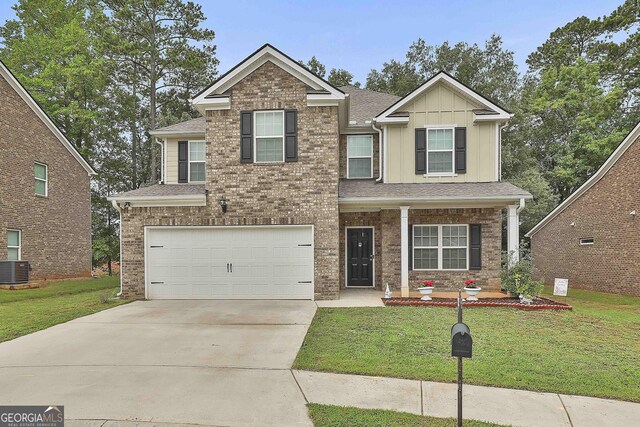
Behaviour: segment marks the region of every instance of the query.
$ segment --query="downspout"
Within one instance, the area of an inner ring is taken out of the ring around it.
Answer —
[[[519,206],[516,211],[517,214],[519,215],[522,210],[524,209],[525,205],[525,200],[524,198],[520,198],[520,201]]]
[[[376,180],[375,182],[380,182],[383,178],[383,167],[382,169],[383,163],[383,154],[382,150],[383,144],[383,133],[381,129],[376,127],[375,123],[372,121],[371,125],[373,129],[377,131],[379,135],[378,148],[379,154],[379,176]]]
[[[119,252],[120,286],[120,291],[117,295],[119,298],[123,292],[123,274],[122,251],[122,211],[119,206],[116,200],[111,200],[112,204],[115,209],[119,212],[119,219],[120,217],[119,226]]]
[[[154,138],[156,143],[160,145],[161,145],[161,166],[160,171],[161,175],[159,183],[164,185],[165,171],[165,164],[166,166],[165,157],[165,146],[164,141],[160,141],[159,138]]]

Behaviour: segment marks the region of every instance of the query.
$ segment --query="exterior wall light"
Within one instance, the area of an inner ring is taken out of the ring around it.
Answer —
[[[227,206],[228,208],[227,201],[223,195],[219,200],[219,203],[223,214],[227,212]]]
[[[635,217],[637,215],[636,210],[632,210],[629,214],[630,216]]]

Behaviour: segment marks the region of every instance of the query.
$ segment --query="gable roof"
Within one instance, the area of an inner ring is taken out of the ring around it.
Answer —
[[[78,151],[75,147],[58,128],[51,119],[37,102],[11,72],[0,59],[0,74],[31,109],[49,129],[88,173],[90,175],[96,175],[95,171]]]
[[[345,96],[344,92],[334,86],[282,52],[273,46],[267,43],[251,54],[227,72],[221,76],[211,85],[202,91],[193,98],[192,103],[195,106],[208,104],[212,98],[223,95],[229,89],[263,64],[268,61],[273,63],[306,84],[315,91],[327,97],[337,100],[343,100]]]
[[[561,203],[527,233],[524,236],[531,237],[539,231],[565,209],[597,183],[615,164],[632,144],[640,137],[640,121],[618,146],[602,165],[588,180]]]
[[[412,100],[417,97],[436,84],[442,82],[453,88],[456,91],[478,103],[484,107],[483,114],[475,114],[486,120],[509,120],[511,117],[511,113],[477,92],[462,83],[446,72],[441,70],[411,92],[378,114],[374,119],[377,122],[383,122]]]
[[[370,126],[370,123],[365,122],[371,121],[377,113],[398,101],[401,97],[385,93],[359,88],[352,86],[342,86],[338,88],[349,95],[349,126]]]

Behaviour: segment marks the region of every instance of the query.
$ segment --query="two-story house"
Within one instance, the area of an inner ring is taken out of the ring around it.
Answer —
[[[0,64],[0,260],[30,261],[32,279],[45,279],[90,276],[92,256],[91,243],[91,197],[90,178],[95,172],[1,61]]]
[[[351,87],[336,88],[270,45],[264,45],[191,100],[202,117],[151,132],[163,146],[162,183],[111,197],[121,213],[122,264],[122,293],[129,298],[259,298],[337,299],[341,288],[349,287],[385,289],[386,285],[407,294],[414,281],[432,279],[440,289],[459,287],[464,280],[475,277],[481,286],[498,290],[501,247],[501,209],[508,208],[509,249],[518,247],[518,212],[530,194],[500,179],[500,132],[512,115],[442,71],[404,98]]]

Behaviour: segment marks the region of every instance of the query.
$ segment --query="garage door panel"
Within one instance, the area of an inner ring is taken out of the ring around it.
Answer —
[[[311,299],[313,295],[313,248],[309,245],[313,238],[311,227],[282,226],[278,227],[214,227],[190,228],[168,227],[150,229],[147,238],[148,298],[178,299],[235,298],[241,299],[284,298]]]

